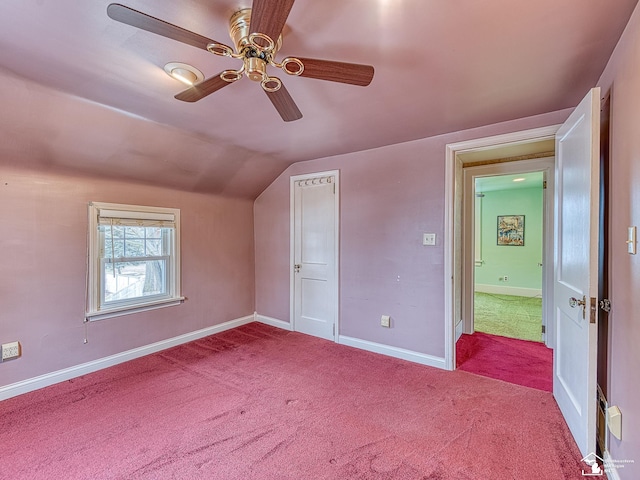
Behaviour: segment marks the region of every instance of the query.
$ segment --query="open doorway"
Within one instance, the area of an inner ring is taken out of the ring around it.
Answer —
[[[546,326],[551,316],[545,312],[551,296],[547,276],[553,268],[545,268],[545,264],[552,266],[552,236],[553,178],[554,157],[520,159],[502,158],[499,147],[490,153],[499,157],[496,162],[484,161],[479,165],[469,162],[463,166],[462,289],[463,333],[457,341],[456,367],[470,372],[548,391],[552,391],[553,351],[544,344]]]
[[[445,287],[446,302],[449,306],[446,332],[448,336],[445,352],[445,360],[448,367],[455,370],[458,358],[465,355],[464,351],[456,353],[456,342],[464,333],[468,336],[475,332],[474,313],[475,274],[477,269],[484,268],[487,272],[486,264],[476,268],[475,222],[475,178],[494,177],[503,177],[530,172],[542,172],[542,181],[547,187],[543,193],[544,200],[543,213],[544,217],[543,248],[542,261],[538,258],[534,265],[541,275],[541,287],[530,287],[520,284],[520,288],[536,288],[535,293],[525,289],[526,296],[537,296],[540,289],[542,308],[542,324],[552,318],[553,290],[553,199],[555,152],[555,134],[557,125],[543,128],[452,144],[447,146],[447,207],[446,228],[451,234],[451,242],[445,247],[446,278],[452,282]],[[547,358],[544,363],[549,366],[555,338],[553,322],[549,320],[543,342],[527,342],[542,348]],[[516,288],[515,277],[506,272],[507,282],[503,282],[505,273],[492,272],[500,286]],[[490,222],[493,232],[491,241],[497,243],[498,227],[498,212]],[[548,389],[552,385],[551,370],[544,376]],[[507,211],[504,216],[522,216],[521,212]],[[524,240],[527,244],[527,217],[525,213]],[[524,366],[539,362],[524,360]],[[522,247],[501,246],[502,250],[512,248],[517,249]],[[513,222],[514,218],[506,218],[506,223]],[[518,353],[514,355],[522,360],[524,356]],[[503,200],[503,204],[513,204]],[[513,235],[508,233],[506,228],[504,234]],[[496,336],[499,340],[505,337]]]
[[[469,161],[462,169],[463,186],[460,236],[461,240],[461,333],[471,334],[475,332],[474,295],[476,291],[522,297],[537,297],[541,299],[542,314],[539,339],[552,349],[554,340],[553,323],[547,320],[553,318],[551,308],[553,296],[553,227],[554,157],[546,156],[541,158],[525,159],[500,158],[498,162],[479,165]],[[500,155],[502,150],[498,148],[491,154]]]
[[[542,281],[544,226],[544,171],[536,171],[494,176],[475,176],[474,181],[474,277],[473,300],[473,331],[523,340],[542,342],[544,330],[542,304]]]

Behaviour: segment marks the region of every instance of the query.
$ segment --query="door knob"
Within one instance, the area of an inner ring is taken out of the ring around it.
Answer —
[[[586,295],[585,297],[584,295],[582,300],[576,299],[575,297],[571,297],[569,300],[569,304],[571,308],[577,308],[575,307],[580,306],[582,307],[583,319],[585,318],[586,304]]]
[[[574,308],[577,306],[583,306],[583,308],[586,304],[586,297],[583,296],[583,299],[581,300],[576,299],[575,297],[571,297],[569,300],[569,303],[570,307]]]

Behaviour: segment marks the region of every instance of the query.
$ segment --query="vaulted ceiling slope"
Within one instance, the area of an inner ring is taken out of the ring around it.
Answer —
[[[278,61],[287,56],[310,57],[373,65],[376,73],[370,86],[363,87],[279,74],[304,117],[285,124],[257,84],[244,79],[195,103],[179,102],[173,96],[185,88],[162,70],[167,62],[183,62],[196,66],[207,78],[225,69],[238,68],[236,61],[117,22],[107,16],[108,0],[3,0],[0,4],[0,98],[3,104],[0,119],[0,164],[15,163],[154,183],[194,191],[212,192],[253,198],[290,163],[367,149],[573,107],[597,81],[638,0],[539,0],[526,2],[499,0],[322,0],[296,0],[285,25]],[[120,0],[124,5],[229,45],[228,21],[234,11],[251,5],[251,0],[184,0],[177,2],[149,0]]]

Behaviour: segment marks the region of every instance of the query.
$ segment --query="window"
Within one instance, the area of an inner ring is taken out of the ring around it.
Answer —
[[[86,316],[87,320],[95,320],[177,304],[184,300],[180,295],[180,268],[179,253],[180,213],[179,209],[101,203],[89,203],[89,229],[88,310]]]

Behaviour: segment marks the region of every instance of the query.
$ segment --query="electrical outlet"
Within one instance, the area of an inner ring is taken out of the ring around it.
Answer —
[[[506,275],[503,277],[505,282],[509,281],[508,280],[508,276]]]
[[[435,246],[436,244],[436,234],[434,233],[424,233],[423,236],[423,245],[428,246]]]
[[[1,357],[3,362],[9,360],[17,358],[21,356],[21,347],[20,342],[16,341],[11,343],[2,344],[1,349],[2,353]]]
[[[383,327],[390,328],[390,323],[391,319],[390,316],[386,315],[382,315],[381,318],[381,326]]]

